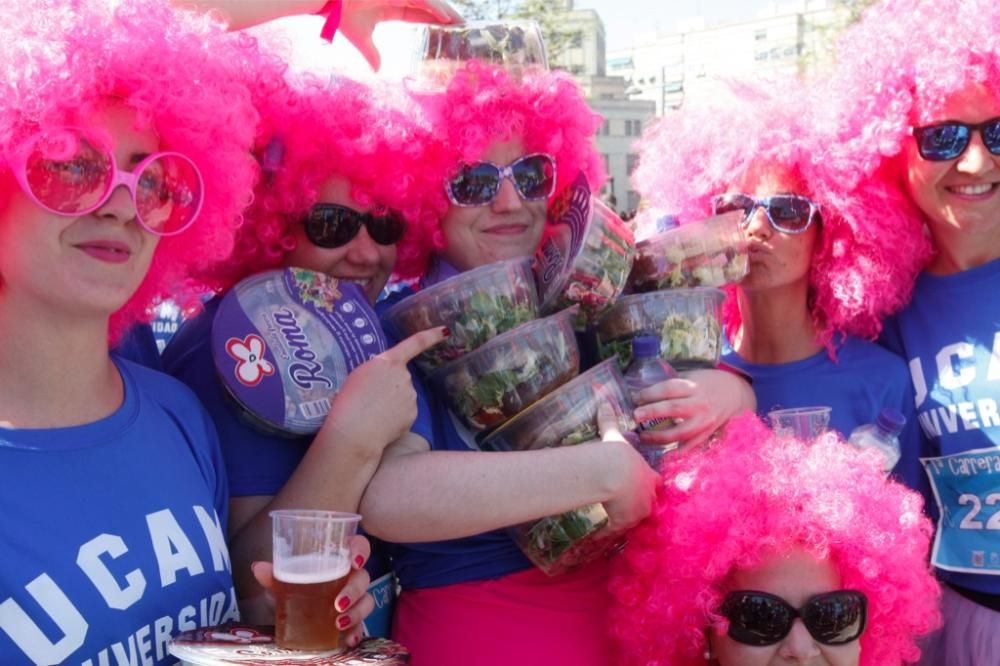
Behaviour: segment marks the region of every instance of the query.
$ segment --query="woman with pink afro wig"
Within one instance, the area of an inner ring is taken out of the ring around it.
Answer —
[[[295,266],[357,284],[373,304],[394,268],[398,240],[419,232],[421,218],[435,215],[431,193],[441,183],[420,169],[432,134],[402,89],[341,79],[331,82],[305,76],[286,84],[281,77],[256,85],[253,98],[261,114],[255,148],[264,173],[237,236],[233,254],[205,277],[223,291],[254,272]],[[273,608],[251,571],[251,564],[271,552],[271,510],[299,508],[354,512],[386,446],[395,440],[416,438],[423,442],[433,439],[428,414],[415,422],[417,403],[406,361],[444,338],[442,330],[435,329],[419,334],[357,368],[337,392],[323,427],[315,436],[283,437],[253,429],[225,397],[225,390],[212,368],[211,329],[221,299],[208,301],[203,312],[183,324],[163,353],[163,368],[193,389],[210,413],[220,436],[230,489],[230,545],[237,591],[246,620],[265,624],[273,622]],[[373,607],[372,599],[364,595],[367,573],[361,586],[343,590],[342,598],[364,601],[349,615],[355,627],[348,640],[356,643],[361,637],[358,617]],[[374,579],[387,572],[372,569]]]
[[[0,7],[0,218],[0,443],[0,509],[5,517],[0,580],[0,663],[99,663],[126,649],[144,663],[167,663],[166,641],[179,630],[238,618],[225,539],[226,489],[217,437],[201,405],[180,382],[109,354],[109,344],[129,323],[147,318],[155,298],[176,288],[189,274],[227,256],[257,171],[249,152],[257,118],[240,68],[255,58],[250,45],[233,39],[214,20],[175,10],[156,0],[10,1]]]
[[[1000,472],[987,459],[1000,441],[1000,385],[996,365],[1000,347],[1000,328],[993,305],[1000,285],[1000,121],[1000,6],[988,0],[947,0],[933,3],[887,0],[871,8],[839,44],[839,68],[830,86],[834,124],[840,131],[825,160],[844,183],[862,190],[891,189],[897,192],[895,210],[908,213],[908,220],[886,214],[878,222],[910,237],[899,254],[928,237],[934,252],[915,284],[910,305],[886,324],[885,343],[908,361],[916,396],[917,414],[927,442],[922,450],[905,452],[900,466],[908,483],[924,492],[939,519],[932,561],[945,585],[943,599],[944,629],[929,640],[922,664],[995,665],[1000,647],[1000,565],[993,554],[1000,551],[1000,539],[992,526],[991,506],[1000,487]],[[970,464],[986,473],[973,475],[960,473]]]
[[[883,407],[895,408],[908,420],[900,437],[904,446],[918,451],[920,443],[908,373],[904,361],[871,341],[880,331],[882,317],[903,307],[926,244],[905,231],[906,213],[885,205],[893,200],[891,190],[870,188],[865,197],[843,189],[819,156],[829,140],[815,130],[810,108],[819,102],[804,84],[787,79],[755,84],[718,84],[704,101],[686,106],[651,128],[640,142],[640,162],[635,174],[636,185],[653,206],[678,215],[682,224],[700,220],[716,212],[736,211],[749,246],[749,273],[740,283],[729,287],[724,310],[726,330],[734,351],[723,359],[751,375],[760,415],[775,409],[825,405],[832,406],[831,425],[846,436],[862,424],[874,423]]]
[[[915,638],[937,626],[939,589],[926,563],[931,524],[923,515],[920,495],[884,478],[879,455],[847,446],[830,433],[811,443],[776,436],[751,415],[731,421],[720,441],[713,448],[678,458],[664,470],[665,479],[652,515],[631,533],[623,555],[615,563],[610,583],[614,601],[609,613],[610,625],[620,647],[619,663],[634,666],[759,666],[791,663],[836,666],[894,666],[919,657]]]
[[[391,543],[402,592],[393,629],[394,637],[411,649],[414,665],[455,666],[472,661],[480,666],[563,663],[605,665],[611,657],[604,627],[606,560],[599,560],[552,578],[533,566],[504,528],[599,501],[608,509],[613,529],[625,529],[646,515],[658,478],[632,446],[619,439],[544,450],[491,453],[478,451],[470,433],[457,427],[441,396],[431,392],[428,398],[438,426],[434,440],[425,445],[390,445],[360,507],[369,532]],[[592,139],[600,122],[567,74],[527,69],[520,78],[499,67],[472,62],[461,67],[442,92],[419,98],[432,120],[437,143],[425,156],[438,169],[435,195],[445,214],[436,219],[426,218],[420,234],[400,248],[399,274],[416,278],[418,289],[492,262],[532,257],[544,231],[548,202],[582,174],[596,190],[605,176]]]

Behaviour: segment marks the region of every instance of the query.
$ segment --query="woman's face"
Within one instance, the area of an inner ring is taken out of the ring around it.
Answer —
[[[819,232],[818,218],[802,233],[790,234],[779,231],[771,225],[763,208],[757,207],[752,214],[744,229],[749,241],[749,273],[739,286],[748,291],[769,289],[797,284],[807,285],[812,258]],[[766,197],[777,194],[801,194],[805,191],[798,179],[790,170],[777,166],[753,167],[729,188],[728,192],[740,192],[757,197]]]
[[[910,196],[923,213],[936,237],[953,232],[972,234],[994,231],[1000,226],[1000,157],[990,153],[984,145],[980,131],[973,131],[967,148],[960,156],[952,160],[938,161],[925,160],[919,154],[915,138],[909,137],[904,144],[904,179]],[[1000,99],[981,86],[973,85],[948,98],[940,112],[934,120],[922,124],[928,125],[947,120],[953,120],[973,124],[1000,116]]]
[[[4,299],[9,301],[86,317],[106,317],[124,305],[138,288],[147,273],[159,238],[145,230],[136,221],[136,211],[129,191],[123,186],[117,187],[103,205],[91,213],[75,217],[57,215],[40,208],[23,192],[10,174],[4,174],[2,186],[8,190],[0,211],[0,275]],[[104,129],[110,135],[114,157],[120,170],[131,170],[146,156],[159,150],[159,141],[153,129],[136,130],[134,113],[122,105],[114,103],[76,124],[86,128]]]
[[[465,271],[493,262],[532,256],[541,239],[545,224],[547,202],[543,200],[529,201],[523,200],[508,177],[503,180],[496,198],[490,204],[474,207],[460,207],[452,204],[442,221],[442,231],[446,240],[446,247],[440,255],[458,270]],[[504,143],[494,143],[481,158],[500,166],[506,166],[526,154],[523,142],[516,138]]]
[[[796,618],[789,634],[779,643],[768,646],[750,646],[735,641],[727,635],[717,635],[713,629],[709,633],[709,649],[717,666],[857,666],[860,658],[860,640],[842,645],[830,646],[815,642],[800,618]],[[841,579],[829,560],[819,560],[805,551],[793,551],[766,560],[754,569],[734,571],[727,582],[726,591],[739,590],[763,591],[780,597],[799,610],[812,596],[841,589]]]
[[[370,302],[374,303],[390,276],[396,259],[396,245],[382,245],[375,242],[363,225],[354,238],[344,245],[336,248],[324,248],[313,244],[306,235],[302,224],[296,223],[293,228],[292,233],[295,240],[295,248],[286,255],[285,264],[324,273],[332,277],[356,283],[363,288]],[[363,213],[368,212],[369,208],[359,204],[350,196],[350,183],[345,177],[333,176],[323,182],[319,188],[317,203],[330,203],[342,205]]]

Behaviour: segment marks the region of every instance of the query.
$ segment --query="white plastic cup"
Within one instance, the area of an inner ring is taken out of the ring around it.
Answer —
[[[831,416],[832,408],[828,406],[805,407],[773,410],[767,414],[775,433],[781,436],[793,436],[804,441],[811,441],[828,430]]]
[[[308,510],[282,510],[271,512],[273,531],[273,563],[275,611],[275,641],[279,647],[302,650],[329,650],[340,646],[340,633],[336,620],[340,613],[335,606],[337,596],[346,584],[351,568],[349,540],[356,532],[361,518],[358,514]]]

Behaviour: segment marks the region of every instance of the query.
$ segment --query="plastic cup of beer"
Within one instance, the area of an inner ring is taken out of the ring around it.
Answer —
[[[346,584],[351,569],[349,539],[356,533],[361,516],[357,514],[310,510],[280,510],[271,512],[273,531],[273,564],[275,611],[275,642],[282,648],[313,651],[334,649],[340,645],[340,632],[336,623],[339,612],[335,606],[336,597]]]
[[[792,436],[804,441],[811,441],[828,430],[832,409],[828,406],[811,406],[807,407],[771,410],[768,414],[773,430],[779,435]]]

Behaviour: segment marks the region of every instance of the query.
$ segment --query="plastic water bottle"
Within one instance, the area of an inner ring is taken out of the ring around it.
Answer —
[[[632,340],[632,350],[633,358],[624,375],[625,382],[633,400],[636,401],[638,393],[646,388],[677,376],[673,368],[659,357],[660,341],[659,336],[638,336]],[[677,443],[658,445],[639,443],[637,448],[653,469],[659,469],[660,462],[664,454],[677,448]],[[648,420],[639,424],[639,431],[658,430],[673,425],[673,420],[669,418]]]
[[[900,411],[893,408],[882,408],[874,424],[868,424],[857,427],[850,435],[848,442],[859,448],[873,448],[881,452],[885,459],[883,468],[886,473],[890,473],[901,457],[899,435],[907,421]]]

